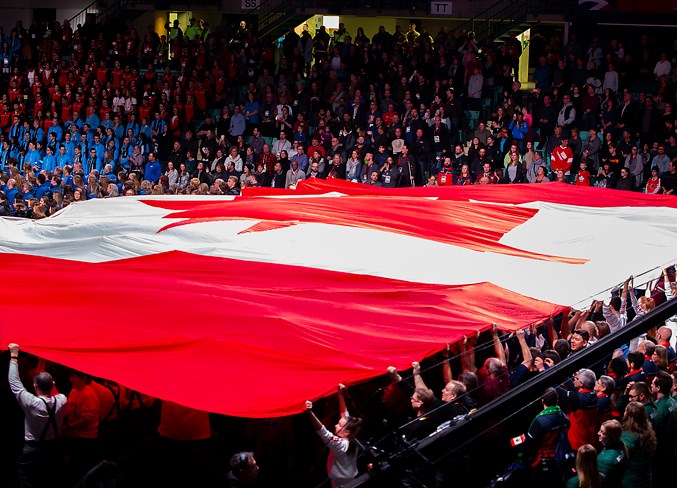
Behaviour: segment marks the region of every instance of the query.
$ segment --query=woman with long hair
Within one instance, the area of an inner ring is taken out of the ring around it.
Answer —
[[[656,365],[659,370],[668,371],[668,353],[666,347],[660,345],[656,345],[653,353],[651,359]]]
[[[305,401],[306,410],[316,431],[330,451],[327,463],[328,474],[332,481],[332,487],[338,487],[353,480],[358,473],[357,464],[357,445],[355,440],[362,427],[362,419],[358,417],[352,417],[347,410],[343,393],[344,386],[340,384],[338,389],[341,417],[335,426],[333,434],[324,426],[312,411],[313,405],[311,401]]]
[[[510,160],[504,172],[504,176],[509,183],[521,183],[523,180],[524,172],[524,168],[522,162],[521,164],[519,153],[515,152],[510,152]]]
[[[616,420],[608,420],[602,424],[598,433],[599,442],[604,446],[598,456],[598,463],[600,472],[607,476],[608,486],[619,486],[629,461],[629,454],[628,449],[621,439],[623,429],[620,423]]]
[[[88,177],[88,182],[86,192],[86,198],[88,199],[101,198],[102,196],[101,188],[97,179],[93,174]]]
[[[622,422],[623,431],[621,437],[622,442],[626,445],[629,453],[629,462],[626,470],[621,479],[621,487],[626,488],[652,488],[652,454],[655,450],[657,443],[655,433],[647,415],[645,407],[639,402],[633,401],[627,405]]]
[[[138,193],[140,195],[150,195],[152,192],[152,185],[150,181],[146,180],[142,180],[140,185],[140,189]]]
[[[463,164],[461,168],[461,174],[457,179],[455,184],[461,186],[465,186],[470,185],[474,182],[472,176],[470,173],[469,168],[467,164]]]
[[[73,193],[73,202],[81,202],[86,200],[85,194],[84,190],[81,189],[76,187],[76,188]]]
[[[174,167],[174,163],[170,160],[167,164],[167,169],[164,175],[168,178],[168,183],[167,187],[178,184],[179,174],[178,170]]]
[[[281,150],[280,152],[280,156],[277,161],[281,164],[282,170],[286,173],[290,168],[290,161],[288,157],[288,154],[286,150]]]
[[[212,172],[216,171],[217,164],[222,163],[225,169],[226,162],[225,161],[226,158],[225,153],[225,149],[220,146],[216,149],[214,158],[211,162],[210,170]],[[205,160],[203,157],[203,161]],[[206,160],[209,161],[209,159]]]
[[[191,178],[186,165],[185,162],[181,162],[179,167],[178,188],[182,191],[186,190],[189,184]]]
[[[217,133],[219,137],[223,135],[225,136],[229,134],[230,122],[231,116],[230,112],[230,108],[227,104],[223,106],[221,114],[217,123]]]
[[[228,163],[232,162],[235,168],[235,170],[241,173],[243,170],[244,162],[240,154],[239,147],[235,145],[230,147],[230,151],[229,155],[225,159],[223,164],[227,167]]]
[[[84,183],[83,176],[79,174],[75,174],[73,180],[74,189],[79,189],[84,192],[84,187],[85,187]]]
[[[603,480],[603,476],[600,472],[598,466],[598,457],[595,448],[589,444],[584,444],[578,449],[576,459],[576,475],[568,481],[567,488],[601,488]]]

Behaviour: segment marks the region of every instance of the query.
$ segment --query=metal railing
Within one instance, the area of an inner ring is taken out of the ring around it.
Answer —
[[[98,6],[99,0],[95,0],[88,5],[79,12],[69,20],[72,30],[76,30],[78,25],[84,25],[88,14],[98,14],[99,10]]]
[[[257,33],[264,35],[274,30],[276,26],[283,22],[286,19],[296,14],[296,10],[305,7],[305,0],[263,0],[258,6],[247,11],[246,20],[248,25],[256,26]]]
[[[109,0],[104,3],[99,0],[95,0],[69,20],[72,28],[76,29],[78,24],[84,25],[89,14],[95,14],[96,23],[112,18],[124,9],[139,5],[155,5],[154,0]]]
[[[500,0],[467,21],[456,27],[457,32],[464,31],[474,31],[477,42],[481,42],[490,37],[496,37],[525,20],[529,11],[530,0]]]

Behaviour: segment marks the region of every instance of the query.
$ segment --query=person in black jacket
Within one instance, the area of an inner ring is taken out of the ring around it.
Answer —
[[[230,461],[231,471],[229,471],[227,475],[228,487],[230,488],[250,486],[254,486],[259,472],[259,467],[254,457],[254,453],[245,451],[236,453],[232,456]]]
[[[286,175],[283,170],[282,166],[280,162],[276,162],[274,166],[274,171],[271,180],[271,187],[276,188],[285,188]]]
[[[12,208],[4,192],[0,191],[0,216],[11,216],[13,212],[12,213]]]
[[[539,483],[533,486],[548,486],[541,483],[552,483],[556,485],[561,479],[561,474],[556,468],[555,457],[556,449],[561,437],[560,433],[568,430],[571,424],[567,416],[563,413],[558,404],[558,392],[553,388],[547,388],[541,398],[543,409],[532,422],[525,437],[524,450],[532,468],[532,479]]]
[[[397,161],[398,172],[399,174],[398,187],[411,187],[415,186],[416,163],[414,158],[409,152],[409,146],[404,145]]]

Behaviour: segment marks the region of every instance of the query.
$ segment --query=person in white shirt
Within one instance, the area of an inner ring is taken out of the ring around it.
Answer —
[[[24,414],[24,443],[21,455],[17,464],[17,472],[20,486],[50,486],[51,480],[58,479],[59,474],[54,470],[61,468],[58,456],[58,446],[54,445],[54,440],[58,438],[60,430],[63,426],[65,417],[67,400],[66,396],[57,392],[51,375],[45,371],[36,375],[33,382],[36,394],[31,393],[25,389],[19,375],[19,346],[13,343],[8,346],[10,353],[10,360],[8,376],[10,388]]]
[[[339,487],[353,480],[358,473],[357,464],[357,446],[354,440],[361,430],[362,424],[362,419],[358,417],[351,417],[346,407],[343,392],[344,386],[339,384],[339,397],[341,417],[335,426],[333,434],[324,426],[312,411],[313,405],[311,401],[305,401],[306,410],[316,431],[330,451],[327,463],[328,474],[332,481],[332,487]]]
[[[654,74],[657,79],[663,76],[669,76],[672,70],[672,66],[669,60],[668,61],[667,53],[661,53],[661,56],[659,60],[656,64],[654,70]]]
[[[608,64],[608,71],[605,73],[603,85],[603,90],[609,89],[613,91],[614,94],[618,93],[619,81],[618,72],[615,71],[613,64]]]
[[[620,296],[616,296],[612,297],[608,305],[604,302],[603,307],[603,315],[610,328],[611,333],[615,333],[627,325],[627,315],[626,308],[627,296],[630,278],[627,279],[624,284]]]

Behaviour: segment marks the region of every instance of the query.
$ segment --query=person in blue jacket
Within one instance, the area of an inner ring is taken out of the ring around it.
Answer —
[[[144,179],[148,180],[153,184],[157,184],[162,173],[162,168],[161,164],[157,161],[154,152],[149,152],[147,156],[147,163],[145,167],[144,175]]]
[[[44,196],[51,196],[51,192],[50,185],[47,181],[44,173],[40,173],[37,178],[38,185],[35,191],[35,198],[40,199]]]
[[[72,155],[68,154],[65,144],[60,144],[56,158],[56,165],[59,167],[64,168],[71,163],[72,159]]]
[[[509,126],[513,140],[517,141],[520,152],[524,153],[526,148],[525,139],[528,133],[529,129],[528,125],[523,118],[523,114],[518,111],[515,114]]]
[[[14,205],[17,198],[23,199],[23,195],[20,189],[16,188],[16,180],[12,178],[8,180],[5,190],[6,195],[7,199],[13,209],[15,209]]]
[[[54,172],[57,165],[57,161],[51,146],[47,146],[46,150],[46,154],[43,158],[42,163],[42,170],[48,170]]]
[[[100,123],[100,119],[97,114],[96,116],[95,110],[93,106],[88,107],[88,114],[85,120],[85,124],[88,124],[90,128],[96,128],[100,126],[101,122]]]
[[[11,153],[11,148],[9,142],[6,140],[4,140],[0,149],[0,171],[5,171],[8,166],[8,161],[10,157]]]
[[[30,141],[28,145],[28,149],[26,153],[25,161],[30,162],[35,171],[39,171],[42,167],[41,156],[40,152],[37,150],[36,145],[34,141]]]
[[[55,134],[56,140],[57,142],[61,142],[63,138],[64,135],[62,127],[59,125],[58,120],[57,118],[53,118],[51,123],[52,123],[51,127],[49,128],[47,132],[48,136],[53,133]]]

